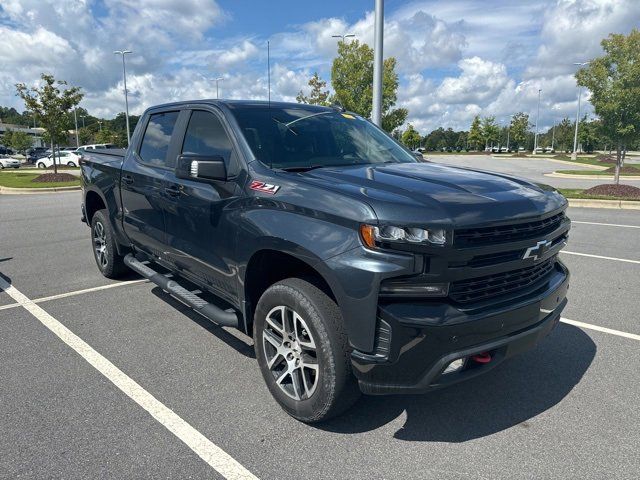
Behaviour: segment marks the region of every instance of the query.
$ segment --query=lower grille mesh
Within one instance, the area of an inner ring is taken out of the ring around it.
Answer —
[[[537,265],[507,272],[455,282],[450,285],[449,296],[453,301],[463,304],[477,302],[504,295],[505,294],[516,292],[537,284],[542,284],[554,269],[556,258],[552,257],[544,262]]]

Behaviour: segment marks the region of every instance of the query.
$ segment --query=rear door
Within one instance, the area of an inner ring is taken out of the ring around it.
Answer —
[[[236,292],[236,266],[231,259],[235,258],[237,228],[232,221],[234,213],[233,203],[243,191],[239,187],[241,172],[237,151],[222,116],[213,110],[189,110],[185,122],[186,128],[179,142],[178,154],[184,153],[223,157],[227,168],[228,181],[211,181],[206,183],[184,179],[178,179],[173,171],[167,172],[168,191],[173,191],[172,197],[167,199],[165,214],[168,254],[167,259],[176,266],[187,271],[211,287],[221,296],[233,302]]]
[[[150,114],[143,132],[136,144],[132,144],[125,159],[121,175],[121,194],[123,209],[123,224],[125,232],[133,244],[139,248],[158,257],[164,257],[166,240],[164,218],[165,186],[165,176],[170,168],[168,159],[172,137],[180,114],[180,110],[154,112]]]

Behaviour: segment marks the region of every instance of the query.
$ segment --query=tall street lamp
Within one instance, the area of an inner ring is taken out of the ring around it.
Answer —
[[[579,87],[578,94],[578,99],[576,119],[575,129],[574,136],[574,143],[573,152],[571,156],[572,161],[577,159],[577,145],[578,131],[580,112],[580,108],[582,92],[582,87]],[[589,64],[591,62],[574,62],[573,65],[583,67]]]
[[[127,129],[127,145],[129,145],[130,141],[129,113],[128,112],[128,98],[126,80],[126,73],[125,58],[126,54],[130,54],[134,52],[127,50],[121,50],[112,52],[117,55],[122,55],[123,75],[125,100],[126,131]]]
[[[82,123],[84,129],[85,127],[85,121],[86,115],[81,115]]]
[[[507,143],[506,145],[507,153],[509,152],[510,138],[510,132],[512,119],[514,115],[510,115],[508,116],[509,124],[507,130]]]
[[[346,38],[351,38],[357,36],[354,34],[336,34],[332,35],[332,38],[341,38],[342,42],[344,42]]]
[[[534,147],[533,154],[537,154],[538,140],[539,120],[540,102],[541,92],[541,88],[540,90],[539,88],[538,93],[537,112],[536,119],[534,143]]]
[[[78,107],[74,108],[74,114],[75,130],[76,144],[76,148],[80,147],[79,146],[78,126],[77,115],[77,108]]]
[[[374,35],[374,53],[372,101],[372,122],[382,128],[382,101],[383,79],[383,41],[384,19],[384,0],[375,0]]]
[[[215,77],[216,87],[216,99],[219,99],[219,87],[218,83],[219,81],[224,79],[224,77],[217,77],[216,79]]]

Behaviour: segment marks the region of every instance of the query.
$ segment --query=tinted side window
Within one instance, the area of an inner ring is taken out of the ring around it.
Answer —
[[[213,113],[202,111],[193,111],[187,129],[183,145],[182,153],[186,153],[210,156],[221,156],[225,161],[230,174],[233,174],[235,170],[235,156],[232,151],[232,145],[220,120]]]
[[[146,163],[158,166],[165,166],[170,141],[179,112],[165,112],[151,115],[144,134],[139,154],[142,160]]]

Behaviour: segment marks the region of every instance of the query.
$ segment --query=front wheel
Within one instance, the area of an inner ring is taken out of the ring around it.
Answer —
[[[47,167],[46,166],[44,163],[40,162],[37,165],[37,166],[39,169],[43,169]]]
[[[114,234],[108,218],[108,213],[106,208],[95,213],[92,218],[91,225],[91,238],[93,246],[94,257],[97,265],[102,274],[107,278],[116,279],[122,277],[128,270],[123,260],[123,257],[118,254]]]
[[[76,167],[75,163],[71,162],[68,162],[67,165],[69,167]]]
[[[302,279],[290,278],[277,283],[268,288],[259,300],[255,313],[254,334],[254,348],[263,377],[272,395],[284,410],[296,419],[309,423],[323,421],[340,414],[353,405],[360,395],[355,378],[351,372],[350,353],[348,342],[339,308],[331,298],[315,285]]]

